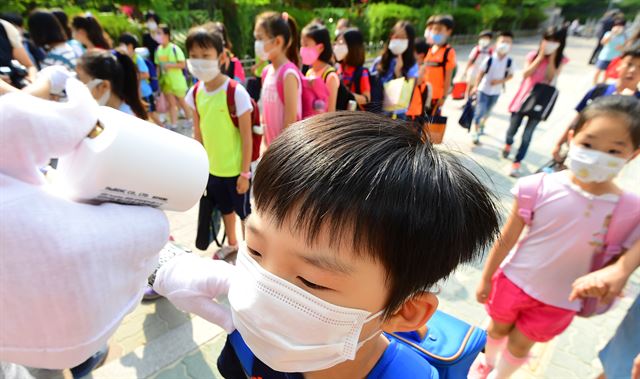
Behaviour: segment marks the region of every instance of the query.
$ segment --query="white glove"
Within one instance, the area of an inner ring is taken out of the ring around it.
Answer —
[[[224,261],[200,257],[193,254],[184,254],[169,261],[158,270],[154,284],[154,290],[167,298],[178,308],[186,312],[193,313],[223,328],[228,334],[235,330],[229,308],[214,301],[214,298],[228,293],[231,281],[236,269],[236,267]]]
[[[0,255],[0,360],[34,367],[56,369],[72,367],[82,362],[104,346],[125,315],[138,305],[145,284],[157,261],[157,254],[168,239],[169,227],[166,217],[161,211],[147,207],[110,204],[94,205],[75,203],[49,193],[39,169],[52,157],[58,157],[71,152],[96,124],[98,107],[85,85],[74,79],[67,79],[68,103],[58,103],[36,98],[23,93],[11,93],[0,97]]]
[[[49,92],[54,95],[62,95],[62,94],[66,87],[67,81],[70,78],[75,78],[76,76],[75,72],[72,72],[66,69],[66,67],[58,65],[50,66],[45,68],[38,72],[38,81],[41,78],[48,79],[50,87]]]

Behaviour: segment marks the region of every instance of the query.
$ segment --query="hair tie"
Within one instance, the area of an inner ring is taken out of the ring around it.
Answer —
[[[282,17],[287,23],[289,19],[289,14],[287,12],[283,12],[282,15]]]
[[[92,13],[89,11],[86,12],[84,17],[88,18],[93,17]]]

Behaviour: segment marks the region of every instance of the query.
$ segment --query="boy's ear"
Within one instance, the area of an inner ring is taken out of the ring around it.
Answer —
[[[414,331],[424,326],[436,310],[439,302],[437,298],[433,293],[427,292],[423,292],[410,298],[388,319],[384,323],[382,329],[386,332],[401,332]]]

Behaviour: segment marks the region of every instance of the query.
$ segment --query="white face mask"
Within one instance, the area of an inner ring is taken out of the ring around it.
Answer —
[[[491,42],[491,40],[486,38],[483,38],[478,40],[478,44],[481,48],[485,48],[489,46]]]
[[[581,181],[587,183],[598,182],[598,183],[611,180],[617,176],[626,163],[625,159],[617,157],[592,149],[588,149],[578,145],[571,144],[567,158],[567,165],[570,171]]]
[[[188,69],[195,77],[204,82],[208,82],[216,78],[220,73],[219,63],[218,60],[204,59],[187,59],[187,65]]]
[[[239,274],[232,281],[228,295],[234,325],[254,355],[272,369],[282,372],[305,372],[321,370],[334,366],[347,360],[353,360],[359,348],[367,341],[379,335],[379,330],[361,341],[359,337],[364,324],[379,317],[383,311],[372,314],[368,311],[338,306],[327,302],[267,271],[248,255],[247,249],[244,245],[239,251],[236,266]]]
[[[501,54],[507,54],[510,50],[511,48],[511,44],[509,43],[501,42],[503,43],[498,43],[496,47],[497,52]]]
[[[348,52],[348,46],[345,44],[338,44],[334,46],[333,51],[335,55],[337,61],[341,61],[347,56]]]
[[[96,99],[97,103],[101,106],[106,106],[110,98],[111,94],[110,90],[106,90],[103,94],[99,99]],[[101,79],[93,79],[87,83],[86,84],[87,87],[91,90],[92,90],[97,86],[103,82],[103,80]]]
[[[393,54],[397,56],[402,54],[407,50],[408,46],[408,39],[392,39],[389,43],[389,49]]]
[[[256,40],[254,44],[254,48],[256,56],[260,58],[261,60],[266,61],[268,60],[268,52],[265,51],[264,46],[264,41],[260,40]]]
[[[149,31],[153,32],[157,30],[157,26],[158,26],[155,21],[148,21],[146,24],[147,27]]]
[[[549,55],[551,54],[559,48],[560,44],[559,42],[550,41],[546,41],[544,52],[545,55]]]

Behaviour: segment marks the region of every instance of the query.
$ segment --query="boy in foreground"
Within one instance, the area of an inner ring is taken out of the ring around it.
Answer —
[[[188,255],[173,260],[159,270],[154,288],[184,310],[192,311],[221,326],[231,334],[229,339],[241,338],[259,362],[253,365],[253,376],[268,378],[396,378],[416,372],[422,378],[438,378],[437,371],[424,359],[401,343],[387,338],[382,332],[414,331],[423,326],[437,308],[438,300],[432,290],[435,284],[452,273],[459,264],[479,258],[482,249],[491,243],[497,231],[497,214],[493,198],[485,186],[452,154],[435,149],[405,123],[364,112],[347,112],[315,116],[291,126],[271,145],[259,164],[254,181],[255,210],[248,219],[246,245],[241,246],[236,266]],[[227,378],[244,377],[235,351],[228,341],[218,361],[220,372]],[[228,292],[230,309],[211,300]]]

